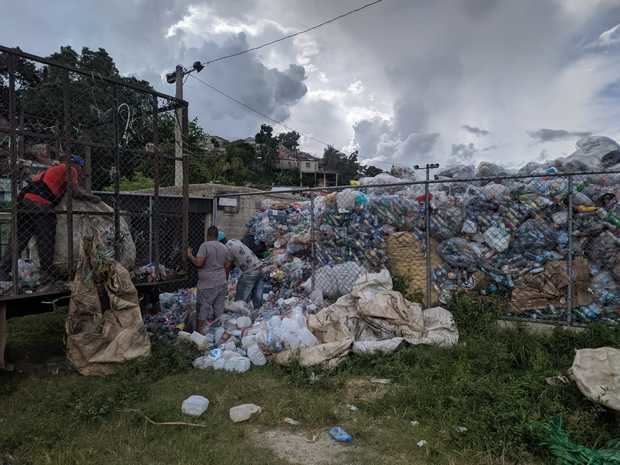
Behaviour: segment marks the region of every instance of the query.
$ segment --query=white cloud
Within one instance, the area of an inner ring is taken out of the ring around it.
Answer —
[[[354,95],[358,95],[364,92],[365,89],[361,80],[357,80],[350,84],[347,89],[350,93]]]

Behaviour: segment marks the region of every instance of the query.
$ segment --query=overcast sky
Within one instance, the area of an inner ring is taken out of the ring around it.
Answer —
[[[343,150],[359,149],[361,158],[382,167],[437,161],[446,164],[461,160],[489,160],[518,165],[545,157],[556,157],[573,152],[576,140],[587,133],[607,135],[620,140],[620,0],[385,0],[379,4],[313,32],[256,52],[213,64],[201,72],[199,77],[302,133],[330,143]],[[64,45],[108,49],[122,72],[150,80],[159,90],[174,94],[174,88],[161,79],[179,63],[186,65],[243,49],[313,25],[362,4],[367,0],[225,0],[214,1],[166,0],[48,1],[23,0],[4,3],[0,26],[0,43],[44,56]],[[192,114],[209,133],[233,139],[253,136],[264,120],[189,78],[184,92]],[[303,149],[321,155],[324,146],[305,136]]]

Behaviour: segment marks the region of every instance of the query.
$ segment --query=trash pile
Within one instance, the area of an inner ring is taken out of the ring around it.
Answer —
[[[332,305],[322,309],[314,315],[317,306],[307,300],[294,297],[278,303],[280,313],[259,312],[259,316],[252,322],[253,308],[239,301],[228,305],[225,313],[220,320],[221,325],[213,326],[204,333],[179,331],[178,337],[197,346],[204,354],[194,360],[193,367],[201,369],[211,369],[242,373],[247,371],[253,366],[263,366],[270,359],[279,364],[286,365],[297,359],[302,366],[322,365],[328,367],[337,366],[350,352],[359,353],[391,352],[403,345],[429,344],[449,347],[458,341],[458,332],[451,313],[439,307],[423,310],[420,305],[406,300],[400,293],[393,290],[391,276],[385,268],[378,274],[363,272],[353,285],[351,292],[341,297]]]
[[[145,326],[150,333],[160,341],[169,342],[173,342],[176,338],[178,332],[189,328],[193,325],[196,303],[196,288],[189,289],[181,289],[173,293],[163,293],[159,294],[159,313],[152,315],[148,314],[143,317]]]
[[[503,296],[510,304],[510,314],[533,319],[565,319],[569,282],[573,283],[572,299],[575,319],[584,322],[596,320],[614,322],[620,320],[618,305],[620,298],[620,174],[574,176],[572,224],[573,276],[569,277],[566,269],[569,244],[568,179],[557,175],[584,170],[620,171],[620,146],[607,137],[588,136],[577,143],[578,151],[566,158],[548,162],[530,163],[515,173],[495,164],[484,162],[475,166],[457,166],[439,171],[437,178],[446,182],[431,184],[429,192],[433,301],[445,304],[455,292],[464,291]],[[425,248],[425,193],[423,184],[383,187],[379,185],[405,181],[383,174],[373,178],[363,178],[356,187],[315,197],[313,213],[310,200],[289,205],[269,203],[250,221],[249,231],[257,241],[264,241],[272,254],[268,264],[271,300],[309,294],[310,289],[319,290],[323,298],[333,300],[351,291],[352,284],[362,272],[379,270],[395,261],[387,246],[394,233],[409,234],[408,243]],[[474,176],[491,178],[511,174],[538,176],[532,178],[456,182]],[[419,278],[409,289],[424,291],[426,278]]]
[[[456,291],[500,296],[510,304],[510,314],[535,319],[566,319],[568,289],[570,285],[576,321],[620,321],[620,191],[620,174],[573,176],[572,238],[569,239],[568,180],[557,175],[578,170],[620,170],[620,147],[609,138],[589,137],[579,140],[577,152],[566,159],[525,165],[518,173],[534,177],[496,182],[492,179],[460,181],[474,176],[491,178],[512,173],[490,162],[474,166],[457,166],[439,172],[440,183],[430,185],[428,200],[430,207],[430,251],[426,251],[426,194],[423,184],[381,187],[375,178],[363,178],[358,185],[342,191],[320,194],[309,200],[286,203],[266,201],[247,227],[255,242],[264,243],[269,253],[263,260],[264,280],[263,305],[259,308],[229,299],[224,316],[204,334],[190,333],[193,300],[170,296],[170,311],[151,320],[170,334],[194,343],[204,354],[193,362],[195,367],[240,372],[265,364],[270,359],[285,365],[295,358],[303,365],[336,365],[351,352],[393,351],[403,344],[455,344],[459,336],[451,314],[439,306],[424,310],[414,302],[426,288],[425,253],[431,254],[432,303],[445,305]],[[393,289],[392,277],[398,278],[407,298]],[[572,277],[567,274],[568,248],[572,247]],[[235,279],[229,283],[229,297],[234,295]],[[381,175],[382,184],[399,181]]]

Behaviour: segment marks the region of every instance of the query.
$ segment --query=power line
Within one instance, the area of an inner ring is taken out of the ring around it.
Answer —
[[[349,11],[318,24],[305,29],[262,44],[254,47],[231,54],[208,60],[203,65],[208,65],[220,61],[235,57],[258,50],[285,40],[287,40],[297,36],[311,31],[336,21],[349,15],[353,14],[377,4],[384,0],[376,0]]]
[[[253,108],[242,101],[224,92],[193,74],[188,75],[207,87],[228,99],[242,106],[249,111],[258,115],[272,122],[281,126],[289,131],[295,131],[307,138],[326,146],[334,146],[334,145],[309,135],[307,135],[288,126],[281,121],[277,120],[262,112]]]

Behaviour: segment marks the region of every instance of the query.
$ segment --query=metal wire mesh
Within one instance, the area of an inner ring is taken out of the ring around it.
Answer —
[[[620,319],[620,205],[618,201],[619,171],[557,174],[550,170],[549,174],[524,176],[499,176],[494,178],[442,179],[382,186],[342,187],[291,191],[299,199],[287,202],[259,201],[257,214],[249,225],[248,233],[271,249],[270,278],[277,277],[287,289],[283,296],[320,290],[325,299],[332,301],[349,292],[359,275],[388,267],[396,287],[409,299],[428,306],[448,304],[458,294],[493,297],[502,305],[505,317],[565,324],[576,324],[597,321],[617,323]],[[251,195],[268,199],[271,193],[231,194],[222,197]]]
[[[0,47],[0,237],[2,298],[28,293],[48,293],[63,290],[76,267],[80,252],[80,237],[87,227],[95,227],[107,246],[108,253],[132,270],[136,278],[156,282],[184,274],[187,268],[183,250],[188,241],[188,209],[187,176],[183,177],[184,186],[168,206],[159,194],[159,187],[174,182],[175,156],[184,171],[187,160],[182,153],[175,155],[174,134],[177,123],[174,113],[179,107],[186,115],[187,103],[137,85],[135,81],[127,80],[123,82],[73,68],[15,50]],[[103,202],[93,203],[87,196],[96,193]],[[72,155],[80,156],[83,163],[69,162]]]

